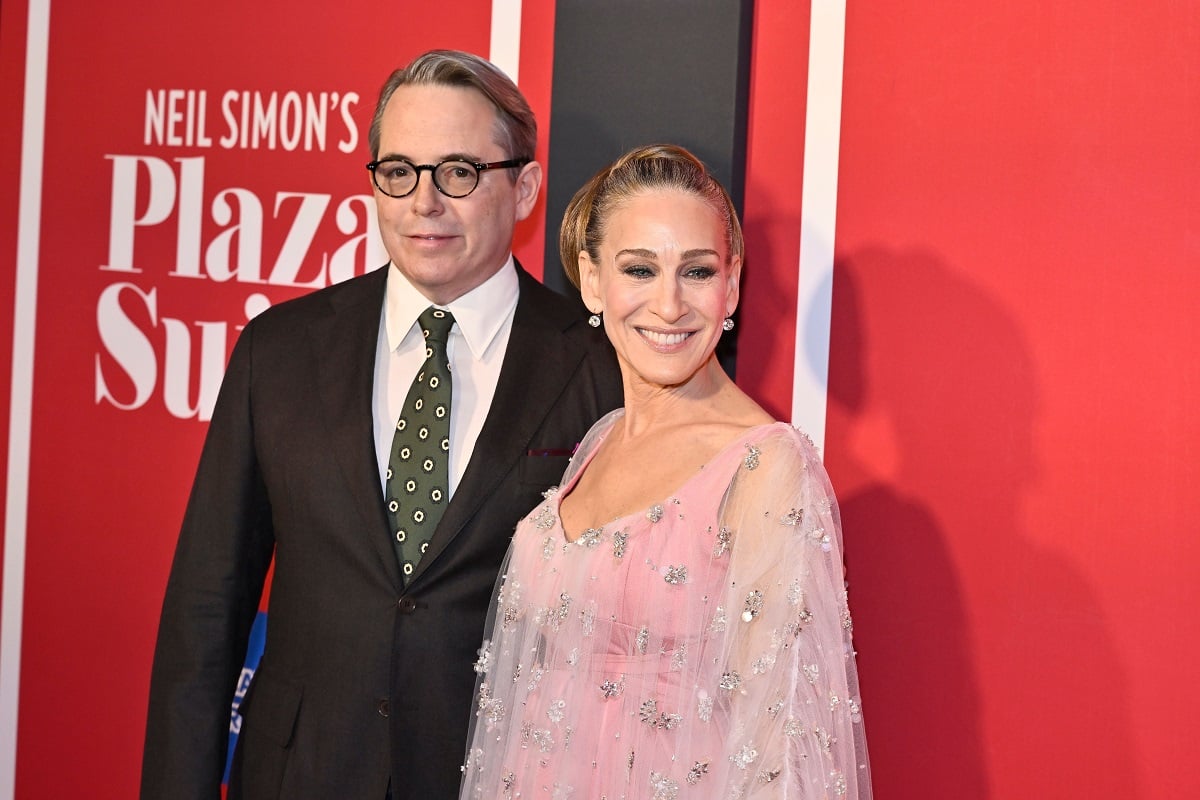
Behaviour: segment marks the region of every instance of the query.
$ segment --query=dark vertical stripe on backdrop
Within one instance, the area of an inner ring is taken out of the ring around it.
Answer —
[[[556,9],[547,196],[545,284],[564,292],[573,291],[562,271],[557,248],[558,227],[570,198],[596,171],[628,149],[645,143],[668,142],[685,146],[703,160],[728,189],[741,213],[744,185],[752,10],[751,0],[557,0]],[[724,366],[732,373],[734,337],[726,335],[720,352]]]

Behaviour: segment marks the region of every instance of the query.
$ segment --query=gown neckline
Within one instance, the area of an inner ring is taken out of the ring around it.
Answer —
[[[588,531],[601,532],[642,514],[648,514],[651,509],[658,507],[665,508],[687,485],[758,431],[787,424],[778,420],[748,427],[724,445],[664,498],[647,506],[641,507],[616,516],[598,526],[588,526],[573,539],[569,535],[562,518],[561,503],[574,487],[606,440],[608,433],[624,413],[615,413],[604,432],[599,434],[599,441],[586,453],[584,462],[574,473],[569,481],[562,485],[554,497],[555,515],[562,540],[567,544],[578,544],[584,541]]]

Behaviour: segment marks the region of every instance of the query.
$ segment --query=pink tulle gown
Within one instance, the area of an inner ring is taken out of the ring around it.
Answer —
[[[815,450],[805,436],[783,422],[752,428],[730,443],[670,496],[587,531],[564,532],[557,509],[623,412],[618,411],[599,421],[577,451],[561,486],[519,524],[500,578],[479,662],[476,713],[468,746],[461,797],[471,799],[671,800],[675,798],[869,798],[870,784],[846,597],[836,503]]]

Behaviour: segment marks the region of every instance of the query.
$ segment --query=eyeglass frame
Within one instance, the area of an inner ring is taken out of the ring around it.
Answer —
[[[532,162],[530,158],[516,158],[493,162],[477,162],[462,158],[449,158],[435,164],[416,164],[404,158],[386,158],[371,161],[366,164],[366,168],[372,173],[372,181],[376,188],[386,196],[398,199],[410,196],[418,189],[422,171],[429,171],[434,185],[438,192],[451,199],[461,199],[469,196],[478,188],[480,173],[494,169],[520,168]],[[416,177],[412,189],[401,195],[391,194],[379,185],[376,169],[382,164],[389,161],[397,161],[405,163],[412,167]],[[476,170],[476,182],[470,191],[461,195],[451,195],[437,181],[437,169],[447,163],[460,163],[469,165]]]

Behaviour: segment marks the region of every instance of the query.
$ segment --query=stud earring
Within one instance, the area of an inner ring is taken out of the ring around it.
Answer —
[[[722,324],[722,329],[727,332],[733,330],[735,326],[735,321],[731,318],[725,318]]]
[[[596,328],[600,327],[601,323],[601,317],[597,314],[593,313],[588,319],[588,323],[591,327]]]

